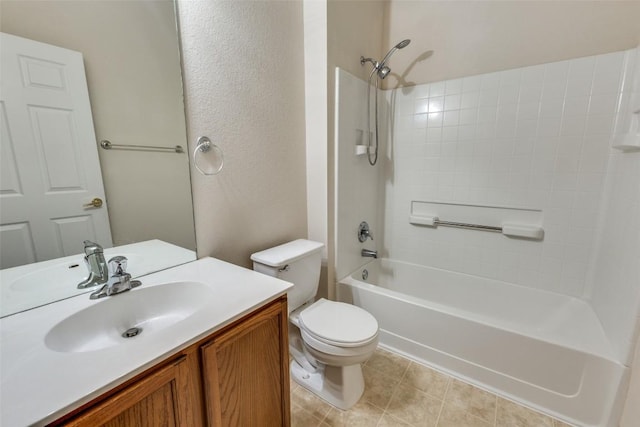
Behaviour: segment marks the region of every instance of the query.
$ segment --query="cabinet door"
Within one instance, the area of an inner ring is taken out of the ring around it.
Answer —
[[[205,400],[209,426],[224,427],[234,426],[243,427],[274,427],[289,426],[289,386],[287,320],[286,300],[280,300],[216,337],[211,341],[201,347]]]
[[[193,411],[189,410],[191,403],[189,392],[190,383],[187,357],[183,356],[176,361],[152,373],[98,404],[64,424],[68,426],[82,426],[93,427],[97,426],[120,427],[154,427],[187,426],[201,425],[200,421]]]

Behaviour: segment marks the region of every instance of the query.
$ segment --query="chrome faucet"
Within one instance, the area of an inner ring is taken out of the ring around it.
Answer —
[[[124,292],[141,285],[140,280],[131,280],[131,275],[126,272],[127,262],[127,258],[123,256],[117,256],[110,259],[108,264],[109,274],[108,282],[100,289],[94,292],[90,295],[90,299],[96,299]]]
[[[377,252],[378,251],[366,249],[362,249],[361,254],[362,257],[368,257],[377,258],[378,255]]]
[[[108,270],[106,261],[105,261],[103,248],[98,244],[88,240],[84,240],[84,249],[85,255],[84,260],[89,271],[89,275],[87,278],[77,285],[77,288],[82,289],[91,287],[107,283],[108,279]]]

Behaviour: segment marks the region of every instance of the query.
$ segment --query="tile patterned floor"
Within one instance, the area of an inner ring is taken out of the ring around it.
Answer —
[[[365,393],[358,403],[346,412],[333,407],[294,382],[291,382],[291,427],[397,427],[403,426],[446,427],[570,427],[564,423],[523,407],[390,352],[379,349],[363,367],[365,382]]]

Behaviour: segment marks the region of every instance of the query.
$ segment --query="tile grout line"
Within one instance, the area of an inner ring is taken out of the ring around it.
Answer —
[[[448,394],[453,382],[452,377],[449,377],[447,381],[447,386],[444,394],[442,400],[441,404],[440,409],[437,416],[435,426],[437,427],[440,421],[440,418],[442,414],[444,408],[444,404]]]
[[[398,393],[399,387],[406,375],[412,362],[413,361],[409,361],[400,378],[395,387],[395,388],[383,410],[382,418],[378,421],[377,425],[379,425],[382,419],[387,412],[387,410],[389,407],[395,395]],[[379,369],[374,371],[379,372]]]
[[[321,426],[327,418],[328,414],[332,410],[332,406],[329,406],[329,408],[326,412],[322,417],[322,418],[315,416],[313,412],[309,410],[304,406],[302,405],[298,405],[313,418],[317,420],[318,420],[318,427],[322,427]],[[302,388],[304,390],[309,391],[305,389],[305,388],[298,384],[297,385],[296,389]],[[330,405],[322,399],[316,396],[322,403],[326,403]]]
[[[331,404],[329,404],[329,408],[324,415],[321,421],[320,422],[319,427],[324,423],[328,416],[331,411],[333,411],[333,407],[334,408]]]

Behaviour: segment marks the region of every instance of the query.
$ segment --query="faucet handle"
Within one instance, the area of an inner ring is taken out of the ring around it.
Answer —
[[[90,299],[95,299],[113,295],[124,292],[141,285],[140,280],[131,280],[131,274],[126,272],[127,264],[127,258],[123,256],[115,256],[108,261],[109,275],[109,280],[101,289],[94,292],[90,295]]]
[[[127,258],[123,256],[116,256],[111,258],[108,262],[109,270],[113,276],[120,276],[126,274],[127,264]]]
[[[363,243],[364,242],[369,238],[369,239],[373,240],[373,237],[368,224],[366,221],[362,221],[364,222],[361,222],[358,228],[358,238],[359,242]]]

